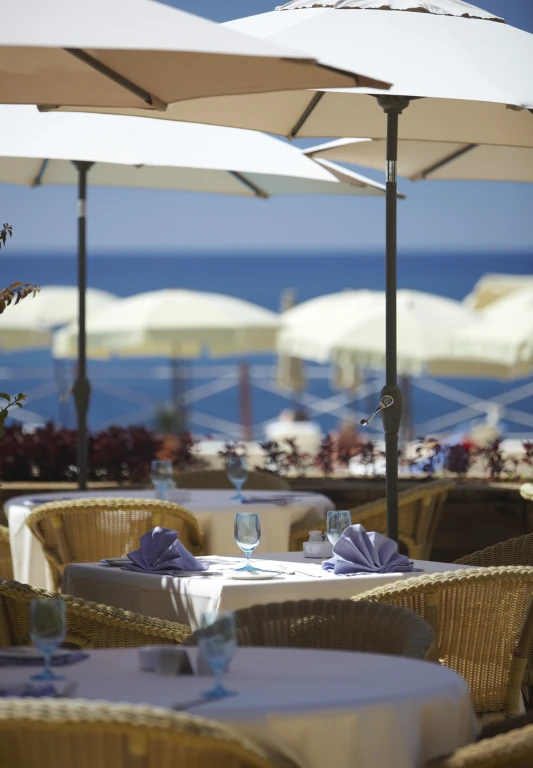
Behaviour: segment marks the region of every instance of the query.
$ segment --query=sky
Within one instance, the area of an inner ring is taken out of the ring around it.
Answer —
[[[129,253],[152,251],[184,252],[199,251],[247,252],[336,250],[361,253],[381,250],[384,245],[384,200],[380,198],[349,197],[279,197],[267,200],[236,198],[227,196],[161,191],[92,188],[88,194],[88,243],[90,252],[119,251]],[[533,251],[531,216],[533,209],[533,185],[489,182],[419,182],[415,184],[402,180],[400,187],[408,198],[399,204],[398,238],[400,252],[445,250],[470,251]],[[76,252],[76,193],[74,188],[45,187],[34,189],[0,184],[1,221],[13,224],[15,234],[9,245],[13,255],[26,252]],[[273,9],[276,0],[167,0],[168,4],[220,22]],[[533,0],[481,0],[482,8],[505,17],[507,22],[533,33]],[[383,181],[383,174],[363,171],[373,178]]]

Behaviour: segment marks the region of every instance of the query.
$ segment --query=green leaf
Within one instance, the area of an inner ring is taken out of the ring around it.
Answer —
[[[0,398],[4,399],[8,401],[12,400],[11,399],[11,397],[9,394],[5,393],[0,393]]]

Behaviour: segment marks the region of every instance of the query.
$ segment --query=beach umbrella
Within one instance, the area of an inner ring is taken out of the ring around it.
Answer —
[[[286,353],[323,363],[332,361],[348,374],[356,368],[384,369],[386,365],[386,297],[383,291],[349,290],[320,297],[302,303],[282,316],[283,326],[278,339],[278,349]],[[460,361],[452,357],[451,349],[454,333],[475,319],[475,313],[459,302],[442,296],[411,290],[398,290],[397,295],[398,341],[398,372],[403,375],[416,376],[426,373],[433,375],[461,375]]]
[[[5,314],[0,325],[0,348],[4,350],[17,350],[35,348],[50,348],[53,331],[75,319],[78,312],[78,288],[73,286],[41,286],[40,292],[31,300],[20,304],[16,312]],[[95,312],[112,304],[118,297],[105,291],[87,288],[87,312]]]
[[[503,297],[527,287],[533,288],[533,275],[522,275],[490,274],[490,273],[481,277],[475,285],[473,290],[464,300],[465,304],[475,309],[483,309]]]
[[[8,0],[2,4],[2,23],[0,31],[0,104],[36,104],[45,109],[59,106],[136,108],[164,113],[171,104],[182,99],[231,94],[246,94],[284,89],[322,87],[339,87],[380,83],[350,70],[340,70],[331,62],[320,63],[300,51],[255,38],[153,0],[45,0]]]
[[[397,238],[397,168],[399,139],[533,148],[533,78],[533,36],[462,0],[293,0],[274,11],[232,22],[227,26],[282,44],[292,44],[310,55],[331,57],[338,65],[366,61],[378,76],[395,84],[385,96],[371,89],[359,93],[349,89],[254,97],[224,101],[229,110],[227,120],[234,126],[255,128],[292,137],[357,136],[386,140],[386,358],[385,383],[378,411],[382,412],[386,443],[387,532],[390,537],[398,539],[398,437],[403,401],[397,381],[396,262]],[[177,112],[183,120],[219,121],[220,102],[214,99],[178,105]]]
[[[29,106],[0,106],[2,137],[0,149],[0,182],[38,186],[49,184],[78,184],[78,200],[82,201],[78,247],[79,324],[78,375],[74,388],[78,418],[78,462],[80,487],[86,486],[86,427],[90,388],[86,372],[85,337],[85,294],[86,288],[85,207],[88,173],[94,185],[169,189],[231,194],[262,198],[280,194],[359,194],[384,195],[384,186],[329,163],[328,171],[286,143],[258,133],[211,126],[190,125],[94,114],[41,113]]]
[[[453,351],[457,356],[470,358],[472,368],[479,364],[486,366],[488,361],[492,364],[495,377],[508,378],[516,378],[530,375],[533,370],[533,288],[525,288],[495,301],[479,312],[479,318],[458,331],[453,342]]]
[[[279,315],[267,309],[228,295],[181,289],[166,289],[138,294],[123,299],[87,317],[87,353],[91,358],[104,359],[114,355],[125,357],[162,357],[197,358],[204,353],[216,357],[274,351],[279,324]],[[74,323],[55,333],[53,344],[54,355],[60,358],[76,356],[77,330]]]
[[[398,145],[398,175],[406,177],[412,181],[427,180],[464,180],[520,182],[533,182],[533,147],[523,147],[464,143],[399,140]],[[383,170],[386,153],[386,140],[381,140],[345,138],[329,142],[306,150],[307,155],[316,158],[326,158],[334,161],[349,163]]]

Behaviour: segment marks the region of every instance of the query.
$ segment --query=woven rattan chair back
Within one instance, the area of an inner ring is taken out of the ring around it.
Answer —
[[[426,768],[533,768],[533,725],[529,725],[505,734],[486,739],[459,749],[452,756],[433,761],[427,764]]]
[[[149,644],[164,644],[181,643],[190,633],[190,627],[86,601],[82,599],[64,595],[60,596],[66,604],[67,628],[66,647],[88,649],[136,647]],[[0,647],[31,646],[29,621],[30,601],[35,598],[59,597],[58,593],[53,593],[26,585],[0,578]]]
[[[294,768],[294,763],[287,758],[259,745],[225,725],[197,717],[160,708],[62,699],[9,699],[0,701],[0,763],[3,768],[145,768],[175,768],[181,766],[192,768]]]
[[[425,483],[419,483],[414,487],[400,493],[398,497],[399,513],[399,540],[404,546],[409,557],[413,559],[429,560],[433,541],[442,510],[448,494],[455,484],[452,480],[442,479]],[[362,505],[351,510],[352,524],[361,523],[367,531],[376,531],[386,535],[386,499],[382,498]],[[291,534],[290,551],[301,551],[304,543],[308,538],[310,528],[295,529]],[[314,526],[313,530],[326,530],[326,521]]]
[[[199,470],[185,473],[180,476],[180,486],[192,489],[229,489],[234,490],[234,487],[227,477],[225,470]],[[288,482],[281,477],[270,473],[257,471],[249,471],[246,482],[244,486],[244,491],[255,490],[264,490],[285,491],[290,490],[290,486]]]
[[[4,526],[0,526],[0,576],[9,579],[13,579],[13,568],[10,543],[9,534],[9,529]]]
[[[413,612],[392,606],[338,599],[318,599],[312,600],[290,601],[253,606],[235,611],[238,641],[241,646],[304,648],[369,652],[425,659],[433,643],[433,633],[430,626]],[[187,645],[196,644],[200,629],[186,640]]]
[[[533,533],[507,540],[481,550],[477,551],[455,561],[456,564],[461,564],[481,567],[514,566],[533,566]],[[523,682],[524,686],[533,687],[533,644],[529,651],[527,666]]]
[[[95,562],[103,558],[122,557],[139,547],[140,537],[157,525],[178,531],[182,542],[194,554],[204,554],[204,537],[198,521],[190,512],[174,503],[156,500],[121,498],[93,498],[51,502],[40,506],[31,512],[26,521],[32,532],[40,541],[51,570],[55,588],[59,589],[64,568],[71,563]]]
[[[410,578],[354,596],[352,601],[365,600],[391,604],[411,609],[424,618],[434,629],[438,659],[445,665],[455,670],[468,681],[475,708],[478,713],[495,712],[511,716],[519,713],[521,683],[533,634],[533,568],[521,567],[500,567],[448,572]]]

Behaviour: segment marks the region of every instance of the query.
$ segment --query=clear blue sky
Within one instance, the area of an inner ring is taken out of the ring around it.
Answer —
[[[285,197],[265,201],[186,193],[95,188],[89,191],[89,246],[92,251],[129,250],[221,250],[242,251],[275,249],[304,251],[330,249],[366,251],[382,249],[384,241],[384,201],[375,198]],[[531,218],[533,207],[533,185],[465,182],[402,182],[402,189],[409,198],[400,204],[399,243],[403,251],[440,249],[513,251],[533,249]],[[12,255],[30,250],[74,252],[76,243],[76,206],[74,189],[46,187],[31,189],[0,185],[0,219],[15,225],[15,235],[9,246]],[[276,0],[167,0],[171,5],[220,21],[272,10]],[[533,33],[533,0],[481,0],[482,7],[504,17],[509,22]],[[151,222],[149,227],[139,226],[139,222]]]

